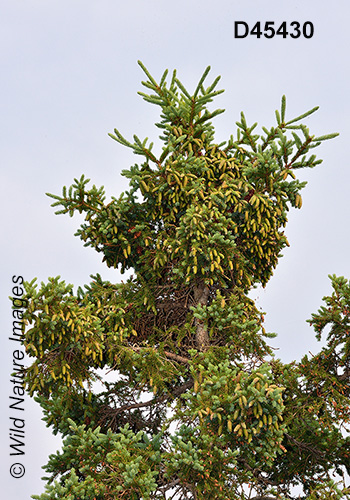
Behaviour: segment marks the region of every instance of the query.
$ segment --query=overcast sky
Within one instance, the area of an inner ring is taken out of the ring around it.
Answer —
[[[243,109],[249,122],[271,127],[283,93],[287,95],[287,117],[291,118],[319,104],[320,110],[306,121],[311,132],[318,135],[338,131],[340,136],[315,150],[324,163],[313,170],[300,173],[300,178],[309,182],[303,193],[303,210],[291,212],[286,232],[290,244],[266,290],[257,290],[258,304],[266,313],[266,327],[280,336],[272,343],[279,348],[277,355],[288,362],[320,347],[306,321],[320,307],[322,297],[331,291],[328,273],[349,276],[349,203],[350,168],[347,153],[350,124],[348,29],[350,6],[348,0],[332,2],[309,1],[209,0],[130,0],[123,2],[115,0],[84,1],[10,0],[0,7],[0,47],[1,67],[0,92],[1,189],[1,274],[0,316],[3,345],[1,352],[1,482],[4,498],[29,500],[31,494],[43,492],[41,467],[60,444],[42,422],[39,407],[27,397],[24,415],[26,425],[25,474],[21,479],[12,479],[8,471],[15,457],[9,457],[9,398],[13,387],[9,383],[14,345],[8,339],[11,332],[11,308],[7,298],[11,293],[11,277],[22,274],[27,281],[37,276],[40,281],[58,275],[77,286],[89,282],[91,274],[100,273],[103,278],[117,283],[121,278],[118,272],[102,265],[100,255],[82,246],[82,242],[73,236],[80,219],[54,215],[45,192],[58,193],[83,173],[97,185],[105,185],[108,196],[120,194],[127,186],[120,173],[139,159],[107,136],[116,126],[128,139],[135,133],[141,138],[148,136],[156,141],[159,133],[153,122],[158,120],[158,107],[147,104],[137,94],[144,76],[136,61],[141,59],[154,77],[159,79],[165,68],[177,69],[180,80],[192,91],[207,65],[212,67],[208,81],[221,74],[220,87],[227,91],[216,99],[216,106],[227,110],[215,121],[218,143],[236,132],[235,122]],[[315,35],[310,39],[256,38],[234,39],[234,21],[245,21],[252,27],[256,21],[274,21],[277,27],[283,21],[313,22]]]

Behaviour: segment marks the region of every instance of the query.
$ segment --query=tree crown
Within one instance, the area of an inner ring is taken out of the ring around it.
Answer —
[[[142,163],[122,172],[130,180],[130,189],[106,204],[104,188],[89,187],[84,175],[59,195],[50,194],[59,213],[85,213],[85,221],[76,233],[84,242],[102,254],[107,266],[133,271],[126,283],[112,284],[92,275],[92,282],[76,292],[59,278],[51,278],[38,289],[34,281],[26,285],[28,305],[24,318],[30,325],[24,341],[28,354],[36,359],[26,370],[26,385],[43,407],[47,424],[65,437],[63,451],[51,456],[46,469],[51,475],[46,493],[36,498],[47,500],[65,497],[80,499],[143,498],[243,499],[252,494],[257,498],[288,499],[293,485],[302,484],[307,499],[345,497],[349,491],[336,485],[330,475],[330,468],[338,473],[349,468],[348,438],[342,436],[341,427],[350,421],[346,399],[349,395],[348,366],[349,283],[342,278],[331,278],[336,294],[326,300],[327,306],[309,320],[319,335],[326,324],[331,325],[327,346],[319,355],[286,365],[275,359],[266,339],[272,336],[263,327],[264,317],[247,294],[257,283],[266,286],[288,241],[284,233],[289,207],[301,208],[301,190],[306,184],[296,179],[297,169],[314,167],[321,162],[310,150],[338,134],[314,137],[301,120],[317,111],[316,107],[292,120],[286,120],[286,100],[283,95],[275,126],[256,134],[256,123],[249,127],[242,112],[235,138],[216,145],[212,120],[224,110],[209,111],[208,104],[223,90],[217,90],[218,78],[205,88],[208,67],[191,95],[173,72],[169,83],[166,70],[158,83],[140,62],[147,79],[143,84],[149,93],[140,93],[146,101],[161,107],[162,152],[156,157],[149,139],[128,141],[116,128],[110,137],[142,157]],[[116,374],[114,382],[108,382],[98,375],[103,367]],[[93,382],[99,380],[104,390],[96,392]]]

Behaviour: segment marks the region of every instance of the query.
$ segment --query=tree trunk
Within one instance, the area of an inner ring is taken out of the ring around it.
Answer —
[[[199,350],[204,352],[209,344],[209,340],[208,335],[207,326],[204,321],[203,321],[195,317],[196,335],[196,342]],[[207,305],[210,291],[208,286],[202,283],[194,288],[194,298],[196,307],[199,304],[203,305]]]

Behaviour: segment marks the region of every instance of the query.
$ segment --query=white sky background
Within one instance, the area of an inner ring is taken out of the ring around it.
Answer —
[[[331,291],[328,273],[350,277],[349,260],[348,196],[350,181],[347,147],[349,132],[349,29],[350,3],[346,0],[333,2],[262,0],[233,1],[183,0],[172,2],[160,0],[40,1],[13,0],[0,6],[0,53],[1,63],[0,96],[1,234],[0,316],[3,345],[1,352],[1,482],[4,498],[25,500],[43,491],[41,467],[60,444],[42,422],[40,408],[27,397],[25,410],[26,432],[25,477],[12,479],[8,470],[15,457],[9,457],[9,398],[12,388],[9,382],[14,345],[7,339],[11,333],[11,308],[7,298],[11,293],[11,276],[21,274],[29,281],[37,275],[39,281],[58,275],[77,286],[90,282],[90,274],[100,273],[105,280],[120,281],[120,275],[101,264],[101,255],[85,247],[73,236],[80,218],[56,217],[45,192],[60,194],[63,185],[68,185],[83,173],[98,186],[105,185],[108,196],[120,194],[128,186],[119,173],[141,159],[106,136],[116,127],[129,139],[134,134],[157,141],[159,131],[154,125],[159,116],[158,108],[144,102],[137,94],[144,76],[136,61],[140,58],[157,80],[166,68],[177,69],[180,80],[192,91],[206,67],[212,65],[208,85],[219,73],[222,77],[219,87],[227,90],[214,101],[215,108],[226,108],[226,113],[214,119],[219,143],[237,130],[235,123],[243,109],[248,122],[270,127],[275,123],[274,110],[279,108],[282,94],[287,95],[287,120],[319,104],[320,110],[305,121],[311,132],[318,135],[338,131],[341,137],[324,143],[315,151],[324,163],[310,171],[300,172],[300,178],[310,182],[303,192],[303,209],[291,212],[286,232],[290,245],[266,289],[255,292],[260,307],[267,312],[266,328],[279,334],[272,344],[280,348],[277,355],[287,362],[319,349],[312,330],[305,321],[320,307],[322,297]],[[255,38],[234,39],[234,23],[237,19],[252,25],[257,21],[314,22],[315,33],[312,39]]]

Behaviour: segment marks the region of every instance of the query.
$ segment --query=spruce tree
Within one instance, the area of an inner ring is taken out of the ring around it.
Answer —
[[[26,284],[25,349],[34,360],[25,373],[26,388],[42,407],[48,427],[63,437],[63,449],[50,457],[46,466],[47,480],[46,493],[32,497],[39,500],[186,499],[252,499],[259,500],[305,498],[309,500],[350,498],[350,492],[342,482],[344,471],[350,472],[349,439],[344,432],[349,424],[350,358],[349,324],[350,282],[332,275],[333,293],[310,321],[319,339],[325,327],[328,333],[326,346],[316,356],[305,356],[301,361],[284,364],[273,355],[264,326],[264,315],[248,295],[254,286],[267,284],[288,241],[284,232],[289,208],[302,208],[301,189],[307,184],[296,179],[296,170],[321,164],[311,150],[337,134],[314,137],[301,120],[317,111],[316,107],[292,120],[286,120],[286,100],[284,96],[273,127],[256,132],[257,123],[249,127],[242,112],[236,135],[217,145],[212,120],[224,110],[209,110],[208,106],[223,90],[217,90],[219,77],[206,87],[208,67],[191,95],[173,72],[169,82],[166,70],[158,83],[140,62],[145,75],[143,99],[160,107],[161,153],[157,156],[152,150],[153,144],[134,136],[131,143],[116,129],[111,137],[141,157],[141,162],[122,172],[130,181],[130,190],[106,203],[104,188],[91,187],[83,175],[59,196],[50,194],[60,214],[85,213],[85,221],[76,233],[86,245],[101,253],[107,266],[133,273],[124,283],[109,283],[96,274],[85,287],[76,291],[57,276],[38,286],[34,280]],[[108,371],[114,375],[112,383],[100,375]],[[293,494],[293,486],[303,487],[303,494]]]

